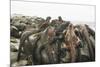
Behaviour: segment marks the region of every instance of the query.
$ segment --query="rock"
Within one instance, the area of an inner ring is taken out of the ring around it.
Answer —
[[[13,44],[11,45],[10,46],[10,51],[15,52],[19,51],[18,50]]]
[[[21,60],[21,61],[13,63],[11,66],[14,67],[24,66],[27,65],[28,62],[25,60]]]
[[[19,39],[13,39],[15,38],[11,39],[10,47],[10,51],[14,52],[18,51],[20,42]]]
[[[13,26],[10,27],[10,32],[11,34],[10,35],[14,37],[19,38],[19,32],[17,27]]]
[[[10,58],[11,64],[15,62],[16,62],[17,58],[18,52],[10,52]]]

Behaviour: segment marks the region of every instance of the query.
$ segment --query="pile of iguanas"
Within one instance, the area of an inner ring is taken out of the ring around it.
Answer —
[[[48,18],[44,19],[40,17],[21,16],[13,16],[15,17],[11,17],[10,27],[11,33],[11,38],[19,39],[20,42],[19,43],[18,49],[11,48],[11,52],[17,52],[16,60],[13,63],[11,59],[11,64],[12,66],[15,62],[16,64],[14,65],[34,65],[51,64],[69,63],[78,62],[82,62],[95,61],[95,33],[89,26],[85,24],[74,25],[70,22],[72,21],[66,21],[61,18],[61,16],[58,17],[58,19],[55,19],[51,20],[51,17],[46,17]],[[20,64],[21,60],[25,60],[27,62],[22,64]],[[12,50],[13,49],[15,50]],[[12,57],[11,58],[12,60]]]

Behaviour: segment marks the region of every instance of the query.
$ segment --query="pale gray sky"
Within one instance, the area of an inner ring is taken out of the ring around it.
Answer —
[[[14,13],[19,14],[21,14],[29,16],[37,16],[45,18],[48,16],[50,16],[54,19],[58,17],[59,16],[63,16],[61,17],[65,20],[76,21],[86,22],[84,23],[90,22],[89,25],[90,23],[93,27],[95,26],[91,24],[95,24],[95,6],[90,6],[76,5],[72,5],[62,4],[58,4],[44,3],[30,2],[16,1],[11,1],[11,14],[16,14]]]

